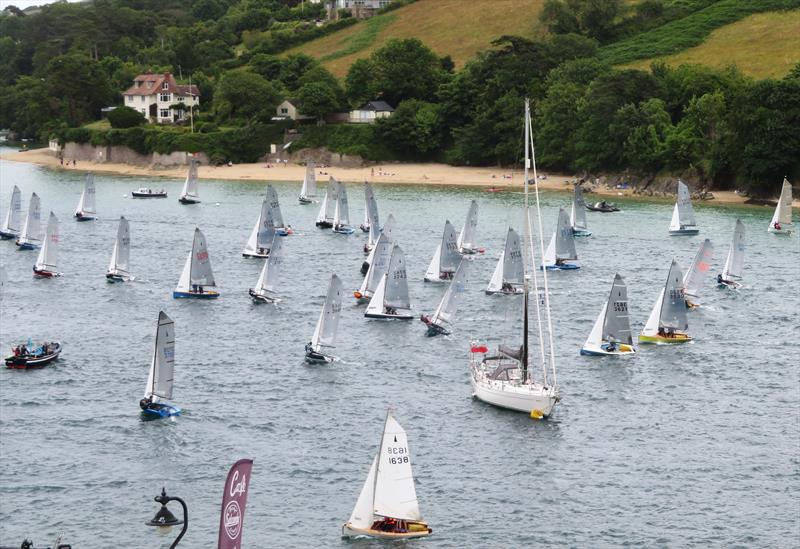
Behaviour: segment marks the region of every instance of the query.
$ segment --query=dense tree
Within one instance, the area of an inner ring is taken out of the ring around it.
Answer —
[[[303,114],[316,117],[320,124],[325,115],[336,110],[339,104],[339,100],[335,89],[327,83],[323,82],[310,82],[301,86],[297,94],[297,98],[302,104],[301,110]]]
[[[346,97],[352,107],[358,107],[367,101],[377,97],[377,91],[374,78],[375,68],[373,63],[368,59],[357,59],[350,67],[347,73],[345,80]]]
[[[144,124],[146,121],[145,117],[137,110],[126,106],[120,106],[108,113],[108,120],[112,128],[119,129],[130,128]]]
[[[53,117],[61,119],[71,126],[78,126],[84,123],[98,118],[102,107],[115,103],[118,93],[111,88],[108,78],[98,62],[79,55],[70,54],[56,57],[47,65],[45,82],[47,91],[49,111]]]
[[[280,80],[290,92],[296,91],[300,86],[299,81],[306,71],[318,65],[318,62],[313,58],[304,54],[292,54],[283,59],[280,72]]]
[[[374,87],[388,103],[395,105],[406,99],[431,99],[445,76],[438,56],[418,39],[410,38],[406,39],[392,39],[372,54],[370,58],[374,68]]]
[[[539,19],[553,34],[579,33],[596,39],[602,42],[610,38],[615,20],[623,13],[623,0],[545,0]]]
[[[214,107],[218,120],[222,122],[231,120],[268,122],[275,113],[275,109],[282,98],[281,90],[273,83],[256,74],[245,71],[230,71],[223,73],[215,90]]]
[[[281,60],[276,56],[265,54],[256,54],[251,57],[249,62],[251,70],[268,80],[274,80],[279,79],[282,65]]]
[[[442,144],[443,132],[443,124],[440,105],[413,99],[402,101],[391,117],[377,120],[375,134],[392,150],[415,156],[431,154],[439,150]]]

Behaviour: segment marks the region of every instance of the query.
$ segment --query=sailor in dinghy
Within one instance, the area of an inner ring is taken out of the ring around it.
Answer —
[[[248,257],[265,258],[269,257],[270,249],[275,233],[274,221],[272,216],[273,210],[270,206],[268,199],[265,198],[262,202],[260,213],[248,239],[247,243],[242,253],[243,257]]]
[[[220,293],[206,288],[216,286],[205,238],[200,229],[196,228],[194,234],[192,249],[186,262],[177,286],[173,292],[173,298],[217,299]]]
[[[378,238],[371,255],[372,261],[369,265],[367,273],[359,289],[354,292],[354,296],[359,304],[367,302],[372,298],[379,283],[385,273],[387,272],[393,248],[393,244],[385,233],[381,233]]]
[[[256,303],[274,303],[280,301],[276,292],[278,284],[281,266],[283,262],[282,240],[278,235],[274,235],[270,250],[269,257],[263,266],[261,271],[255,288],[249,289],[249,294]]]
[[[446,220],[441,240],[436,249],[433,257],[424,277],[424,282],[440,283],[452,279],[458,264],[461,258],[458,248],[457,237],[454,228],[450,222]]]
[[[477,234],[478,214],[478,205],[476,201],[472,199],[464,225],[457,239],[457,247],[459,254],[466,255],[472,255],[478,253],[483,253],[483,249],[476,246],[474,242]]]
[[[744,237],[745,230],[744,225],[740,219],[736,220],[734,233],[724,267],[723,272],[717,275],[717,287],[735,290],[742,288],[743,284],[740,282],[742,278],[744,253],[745,249]]]
[[[334,233],[349,235],[354,232],[354,228],[350,226],[349,219],[349,208],[347,195],[345,186],[340,182],[337,181],[337,196],[332,229]]]
[[[334,348],[342,304],[343,286],[338,276],[333,274],[330,281],[326,298],[311,341],[305,345],[305,361],[311,363],[332,363],[337,360],[334,356],[323,353],[323,348]]]
[[[412,318],[404,255],[401,248],[395,242],[391,255],[387,272],[383,275],[367,308],[364,315],[366,318],[381,319],[411,320]]]
[[[159,313],[154,351],[149,371],[144,395],[139,403],[143,420],[151,420],[180,415],[182,409],[168,402],[173,396],[174,362],[174,351],[175,341],[174,322],[162,310]]]
[[[387,219],[385,224],[380,228],[379,234],[385,235],[389,243],[393,243],[393,232],[395,224],[395,219],[392,213],[390,214]],[[361,272],[364,276],[368,273],[370,265],[374,260],[375,248],[374,246],[369,252],[367,259],[362,263]]]
[[[37,260],[33,268],[33,275],[37,278],[50,278],[62,276],[57,269],[58,248],[60,239],[59,228],[59,221],[55,215],[51,210],[48,222],[45,239],[42,244]]]
[[[636,351],[633,345],[628,314],[627,288],[624,281],[620,275],[616,273],[609,297],[597,318],[592,330],[580,352],[581,355],[594,356],[623,355],[633,355]]]
[[[438,335],[450,335],[451,333],[448,328],[452,321],[458,302],[463,296],[466,290],[467,274],[469,264],[469,260],[462,259],[453,278],[450,282],[433,316],[421,315],[420,320],[427,326],[426,335],[432,337]]]
[[[316,187],[315,164],[312,160],[306,163],[306,170],[300,194],[298,199],[300,204],[310,204],[316,196]]]
[[[697,228],[689,190],[687,185],[679,180],[677,188],[677,200],[674,206],[673,213],[669,229],[669,234],[673,236],[688,235],[695,235],[699,233],[699,229]]]
[[[33,250],[40,246],[42,241],[41,226],[41,209],[39,196],[33,191],[30,199],[28,211],[21,231],[15,243],[21,250]]]
[[[792,232],[792,189],[791,185],[786,178],[784,178],[781,193],[774,213],[768,228],[769,233],[782,235],[790,235]]]
[[[422,518],[417,500],[410,455],[406,433],[389,411],[386,418],[380,444],[349,520],[342,526],[342,537],[352,537],[367,536],[387,540],[397,540],[424,537],[431,534],[432,530]]]
[[[523,275],[524,269],[521,245],[519,236],[511,227],[508,230],[504,249],[501,254],[489,285],[485,291],[487,295],[501,294],[508,295],[514,295],[523,293]]]
[[[294,233],[291,226],[285,224],[283,218],[277,193],[272,185],[268,183],[266,191],[266,199],[269,203],[275,234],[279,236],[287,236]]]
[[[74,214],[77,221],[90,221],[96,219],[96,197],[94,179],[93,174],[88,173],[79,203]]]
[[[573,232],[568,216],[563,208],[560,208],[558,217],[557,226],[552,236],[548,246],[544,254],[544,267],[548,270],[571,270],[580,269],[579,265],[567,262],[574,261],[578,259],[574,241]]]
[[[688,322],[683,283],[683,275],[677,263],[673,258],[665,286],[660,290],[656,301],[645,326],[639,336],[639,343],[660,344],[676,344],[689,342],[693,339],[687,334]]]
[[[128,281],[133,279],[129,272],[130,242],[130,232],[128,219],[121,215],[118,228],[117,236],[109,266],[106,274],[106,278],[109,283]]]
[[[334,216],[334,212],[338,199],[338,182],[330,175],[325,194],[322,202],[316,223],[316,226],[320,228],[329,228],[333,227]]]
[[[20,234],[20,226],[22,213],[21,198],[21,190],[14,184],[9,205],[9,209],[3,225],[0,229],[0,237],[4,240],[18,238]]]
[[[198,191],[198,161],[191,157],[187,176],[182,191],[179,198],[179,203],[184,204],[195,204],[200,203]]]

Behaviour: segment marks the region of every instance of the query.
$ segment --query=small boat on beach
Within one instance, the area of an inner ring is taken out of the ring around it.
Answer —
[[[94,175],[91,173],[87,174],[83,190],[77,207],[74,214],[77,221],[91,221],[96,219],[96,196],[94,180]]]
[[[334,233],[349,235],[353,233],[356,230],[350,225],[349,216],[349,210],[348,199],[346,189],[342,183],[337,181],[337,198],[334,213],[333,224],[332,229]]]
[[[42,241],[41,226],[41,221],[40,200],[36,192],[32,193],[27,214],[22,229],[15,244],[22,250],[31,250],[40,246]]]
[[[743,287],[742,280],[743,265],[745,246],[744,238],[745,236],[745,227],[741,220],[737,218],[732,240],[730,244],[728,253],[722,274],[717,275],[717,287],[735,290]]]
[[[430,337],[438,335],[451,335],[449,327],[452,323],[453,318],[458,302],[463,296],[466,291],[467,275],[470,260],[462,259],[439,304],[433,315],[421,315],[420,320],[427,326],[426,335]]]
[[[524,269],[522,252],[519,234],[511,228],[509,228],[507,234],[504,250],[501,253],[498,262],[485,293],[489,295],[499,294],[510,295],[522,294],[523,290],[523,277]]]
[[[8,369],[29,369],[40,368],[55,360],[59,357],[62,347],[61,342],[44,342],[37,346],[32,343],[29,339],[27,344],[21,344],[12,348],[12,355],[5,358],[5,364]]]
[[[381,278],[373,296],[368,305],[364,315],[366,318],[379,319],[388,319],[409,320],[413,319],[408,289],[406,268],[404,255],[401,248],[395,243],[393,247],[387,271]]]
[[[792,189],[791,185],[786,178],[784,178],[781,193],[774,213],[767,230],[772,234],[789,235],[792,233]]]
[[[279,236],[275,235],[270,246],[269,257],[263,266],[256,284],[255,288],[249,289],[249,294],[256,303],[273,303],[280,301],[276,291],[278,287],[280,272],[284,257],[282,240]]]
[[[306,170],[300,194],[298,200],[300,204],[310,204],[316,196],[317,188],[316,183],[315,164],[312,160],[306,163]]]
[[[544,267],[548,270],[571,270],[580,269],[579,265],[567,262],[578,260],[572,229],[569,218],[563,208],[560,208],[558,217],[557,226],[552,236],[548,246],[544,254]]]
[[[380,444],[349,520],[342,526],[342,537],[351,538],[364,536],[386,540],[402,540],[429,536],[433,531],[422,518],[417,499],[407,435],[391,413],[387,412]]]
[[[268,258],[273,239],[276,233],[273,218],[273,210],[270,206],[268,199],[265,198],[262,202],[260,213],[252,230],[245,247],[242,252],[243,257]]]
[[[154,190],[150,188],[146,187],[141,187],[135,191],[131,191],[131,198],[167,198],[168,196],[167,191],[163,189],[158,190]]]
[[[605,213],[609,213],[616,212],[620,211],[619,207],[612,203],[602,200],[590,205],[586,203],[585,208],[589,211],[593,211]]]
[[[446,220],[441,240],[437,247],[424,277],[425,282],[439,283],[444,282],[452,278],[461,259],[461,255],[458,250],[457,236],[454,228],[448,219]]]
[[[210,287],[216,287],[205,237],[200,229],[195,228],[192,249],[187,259],[177,286],[173,292],[173,298],[215,299],[219,297],[219,292],[205,288]]]
[[[570,215],[570,222],[573,232],[573,236],[580,237],[591,236],[592,232],[588,230],[586,214],[586,205],[583,197],[581,184],[575,184]]]
[[[674,206],[673,213],[669,229],[669,234],[673,236],[688,235],[695,235],[699,233],[699,229],[697,228],[690,195],[689,190],[686,184],[679,180],[677,190],[677,200]]]
[[[685,294],[686,304],[688,308],[696,308],[700,306],[698,299],[701,290],[706,276],[711,267],[711,262],[713,258],[713,245],[709,239],[705,239],[700,246],[690,267],[684,276],[683,283]]]
[[[665,285],[660,291],[646,324],[639,336],[639,344],[676,344],[689,342],[693,339],[687,334],[688,326],[687,310],[683,285],[683,275],[677,263],[673,258]]]
[[[382,233],[379,236],[370,256],[372,260],[368,267],[368,271],[359,289],[354,292],[354,296],[358,303],[364,303],[369,301],[372,297],[380,281],[388,269],[389,263],[394,245],[386,234]]]
[[[326,189],[326,193],[323,199],[316,222],[316,226],[320,228],[329,228],[333,227],[334,213],[338,199],[338,182],[331,176],[329,179]]]
[[[266,199],[270,206],[275,234],[279,236],[287,236],[293,233],[291,226],[287,226],[284,222],[277,193],[272,185],[268,183],[266,191]]]
[[[130,243],[130,231],[128,219],[121,215],[118,227],[117,235],[111,258],[108,269],[105,276],[109,283],[121,282],[128,281],[133,279],[129,271]]]
[[[621,276],[616,273],[608,299],[601,310],[585,343],[580,351],[581,355],[592,356],[633,355],[636,351],[633,344],[629,321],[628,310],[627,287]]]
[[[45,238],[40,249],[35,265],[33,267],[33,276],[37,278],[50,278],[62,276],[57,269],[58,250],[60,237],[59,226],[59,220],[51,210],[48,222]]]
[[[168,401],[172,399],[173,395],[175,337],[174,322],[162,310],[159,314],[153,355],[149,371],[144,395],[139,403],[143,420],[151,420],[180,415],[181,409]]]
[[[305,345],[305,361],[311,363],[331,363],[335,361],[336,357],[324,353],[322,349],[334,347],[342,304],[343,285],[338,276],[333,274],[330,281],[326,298],[311,341]]]
[[[457,243],[458,252],[463,255],[470,255],[478,253],[483,253],[484,250],[475,245],[475,239],[477,234],[478,214],[478,205],[476,201],[472,199],[465,222],[458,236]]]
[[[195,204],[200,202],[198,191],[198,161],[194,159],[190,159],[188,171],[178,202],[182,204]]]
[[[386,236],[389,243],[394,243],[393,234],[395,223],[394,215],[390,213],[384,225],[380,229],[379,234]],[[373,260],[375,253],[375,247],[373,246],[364,262],[362,262],[361,271],[362,275],[366,275]]]
[[[22,214],[21,197],[21,192],[18,186],[14,185],[12,192],[8,211],[4,222],[0,230],[0,237],[4,240],[19,238],[20,233],[20,226]]]

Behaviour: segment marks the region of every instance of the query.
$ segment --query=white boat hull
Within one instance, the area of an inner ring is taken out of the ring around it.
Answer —
[[[525,384],[494,380],[488,379],[474,364],[471,369],[471,383],[474,397],[489,404],[500,407],[546,418],[550,416],[555,405],[559,399],[557,387],[546,387],[537,383],[531,383]]]

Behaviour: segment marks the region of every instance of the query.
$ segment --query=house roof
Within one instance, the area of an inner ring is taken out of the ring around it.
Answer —
[[[394,112],[395,109],[390,106],[389,104],[384,101],[377,100],[375,101],[370,101],[364,104],[359,110],[366,110],[380,112]]]
[[[174,77],[171,73],[158,74],[150,73],[145,73],[135,77],[133,85],[122,94],[125,95],[151,95],[160,93],[164,91],[178,95],[188,96],[189,95],[199,97],[199,88],[195,85],[182,85],[177,83]],[[167,88],[162,87],[166,81]]]

